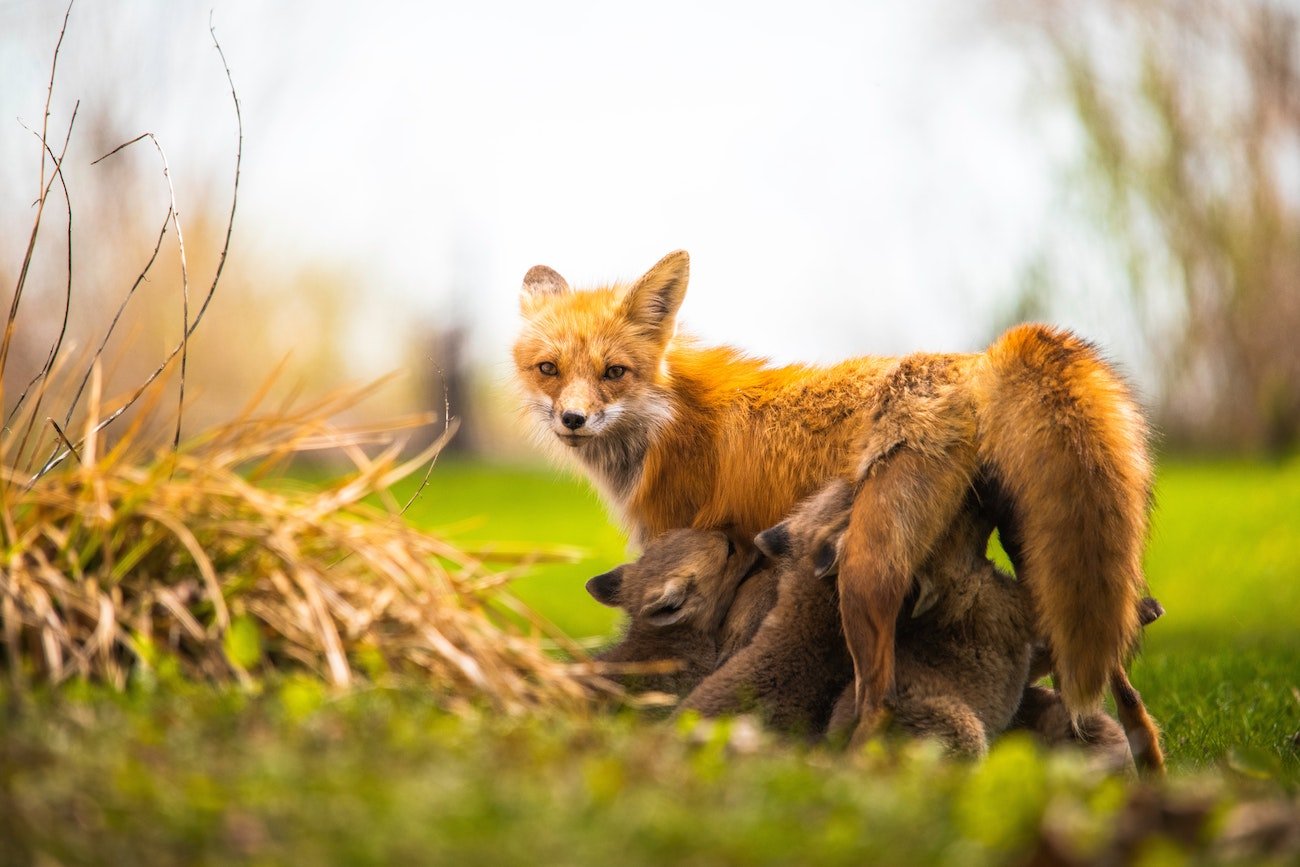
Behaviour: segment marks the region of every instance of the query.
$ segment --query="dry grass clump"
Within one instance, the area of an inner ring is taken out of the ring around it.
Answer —
[[[503,579],[470,554],[406,524],[390,488],[433,460],[447,436],[405,462],[395,432],[429,419],[406,419],[382,431],[337,429],[329,419],[365,393],[332,396],[307,407],[260,414],[252,410],[174,450],[161,450],[142,462],[129,434],[111,447],[97,431],[99,401],[92,383],[91,408],[77,456],[38,479],[4,459],[0,503],[4,547],[0,554],[0,655],[19,688],[32,677],[56,683],[74,677],[98,678],[121,687],[137,672],[174,659],[185,676],[213,681],[248,681],[268,671],[306,670],[342,687],[363,678],[413,677],[443,692],[451,703],[480,700],[505,711],[579,702],[588,696],[579,670],[547,653],[546,640],[559,640],[506,593]],[[343,448],[356,470],[324,488],[266,482],[263,477],[295,455],[319,448]],[[389,441],[375,457],[366,455],[363,444]]]
[[[237,137],[229,214],[211,282],[194,306],[179,210],[162,146],[153,133],[140,133],[95,162],[148,139],[159,154],[170,202],[152,253],[131,285],[93,353],[71,361],[63,351],[73,296],[73,214],[63,168],[77,113],[74,106],[60,150],[48,135],[59,54],[73,9],[70,1],[53,52],[43,120],[38,129],[39,189],[32,226],[0,337],[0,660],[18,693],[33,680],[56,683],[79,676],[123,687],[138,673],[165,668],[198,680],[254,683],[258,674],[303,669],[342,687],[366,679],[415,679],[436,688],[452,706],[478,701],[506,711],[579,703],[602,681],[582,679],[590,668],[563,663],[547,651],[557,646],[582,654],[504,591],[504,580],[472,555],[406,524],[390,487],[432,461],[452,430],[418,456],[404,462],[401,432],[433,419],[413,418],[366,430],[340,428],[330,421],[365,397],[374,387],[268,412],[260,409],[272,380],[235,419],[182,444],[188,345],[218,288],[229,248],[238,198],[244,132],[238,96],[213,26],[208,29],[231,93]],[[138,287],[149,278],[170,227],[178,248],[181,336],[150,375],[115,401],[102,401],[102,355]],[[19,377],[7,368],[13,339],[45,312],[21,303],[40,245],[43,216],[57,186],[67,217],[61,327],[36,371]],[[319,449],[343,450],[356,471],[324,489],[266,481],[295,455]],[[171,376],[177,392],[173,418],[159,412]],[[150,448],[161,426],[170,428],[171,449]]]

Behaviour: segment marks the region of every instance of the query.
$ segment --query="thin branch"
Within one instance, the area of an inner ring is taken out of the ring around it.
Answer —
[[[47,87],[47,97],[44,108],[42,127],[40,139],[43,144],[48,140],[48,124],[51,113],[52,97],[59,55],[66,32],[72,7],[75,0],[69,0],[53,54],[49,81]],[[37,189],[45,189],[45,194],[49,194],[45,184],[45,152],[43,148],[42,152],[40,182]]]
[[[459,420],[451,418],[450,413],[449,389],[446,375],[439,365],[434,364],[443,386],[444,410],[444,436],[449,440],[454,431],[453,422],[458,427]],[[398,514],[403,516],[422,494],[429,482],[430,477],[441,451],[440,448],[432,457],[418,487]]]
[[[71,453],[78,462],[82,462],[80,456],[60,425],[52,418],[47,417],[47,421],[54,429],[59,439]]]
[[[183,324],[180,348],[181,367],[174,447],[179,443],[184,404],[185,380],[188,356],[189,320],[189,270],[182,225],[174,187],[167,158],[159,140],[153,132],[146,132],[113,150],[91,163],[94,165],[132,145],[147,138],[152,142],[159,154],[163,167],[163,174],[167,184],[169,199],[169,211],[172,224],[176,230],[182,283],[183,313]]]
[[[235,106],[238,136],[232,199],[223,245],[214,278],[196,315],[185,331],[181,344],[175,346],[164,361],[133,393],[126,403],[100,422],[90,431],[90,435],[97,434],[127,411],[162,373],[181,350],[183,344],[195,331],[203,319],[217,288],[229,251],[237,205],[242,159],[243,131],[240,105],[230,70],[210,20],[210,32],[224,68]],[[65,450],[50,459],[28,482],[28,488],[62,462],[71,453]],[[145,136],[140,136],[100,158],[104,159]]]
[[[79,108],[79,99],[74,107],[61,152],[56,157],[47,141],[42,141],[43,151],[48,153],[54,167],[52,177],[59,181],[65,200],[67,216],[65,305],[60,330],[43,366],[19,396],[5,421],[6,429],[22,407],[32,387],[38,382],[42,383],[29,417],[27,426],[14,454],[15,465],[19,465],[45,393],[48,380],[67,333],[70,312],[73,271],[73,215],[69,191],[62,168]],[[29,128],[33,135],[38,134]]]
[[[183,327],[180,343],[180,375],[176,424],[173,447],[178,447],[183,418],[186,376],[188,357],[189,323],[189,269],[179,209],[167,158],[159,140],[153,132],[147,132],[116,148],[93,162],[93,165],[146,138],[153,143],[160,156],[163,166],[163,174],[167,184],[169,199],[169,210],[172,224],[176,229],[182,284]]]
[[[223,272],[230,246],[237,204],[242,160],[243,129],[241,107],[234,84],[230,68],[216,35],[210,11],[209,29],[215,47],[221,59],[234,102],[238,132],[238,138],[232,199],[224,240],[211,286],[195,320],[195,327],[202,318],[213,296]]]
[[[63,424],[69,426],[77,404],[79,403],[94,366],[100,359],[126,307],[141,283],[145,281],[160,252],[167,228],[172,218],[172,211],[168,208],[153,251],[145,266],[139,273],[115,314],[97,350],[94,354],[68,408]]]
[[[71,10],[74,0],[69,1],[53,55],[42,129],[41,171],[36,214],[6,322],[3,338],[0,342],[0,393],[3,388],[2,382],[21,298],[34,252],[45,204],[54,181],[52,176],[46,183],[46,145],[50,109],[59,53],[67,28]]]

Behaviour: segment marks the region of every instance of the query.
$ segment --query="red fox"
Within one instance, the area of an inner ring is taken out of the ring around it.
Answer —
[[[1125,384],[1091,345],[1068,332],[1039,325],[1013,327],[982,353],[857,357],[829,367],[774,366],[728,347],[705,347],[677,333],[676,318],[689,281],[689,257],[682,251],[670,253],[634,283],[574,292],[555,270],[537,265],[526,274],[521,299],[524,327],[512,351],[527,407],[542,438],[576,458],[639,542],[671,528],[728,529],[747,537],[779,522],[797,502],[837,476],[855,483],[857,489],[841,555],[840,616],[855,668],[855,705],[862,732],[870,730],[893,687],[894,627],[913,576],[953,521],[972,489],[980,496],[1031,596],[1038,631],[1049,640],[1064,703],[1075,718],[1092,709],[1135,645],[1144,581],[1141,560],[1147,532],[1153,474],[1145,420]]]

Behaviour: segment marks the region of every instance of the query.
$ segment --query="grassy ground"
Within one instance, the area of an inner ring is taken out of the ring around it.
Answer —
[[[1143,655],[1135,665],[1133,680],[1166,730],[1168,750],[1176,768],[1192,768],[1227,760],[1261,765],[1290,779],[1300,779],[1300,698],[1293,691],[1300,687],[1300,460],[1283,464],[1174,462],[1161,466],[1154,527],[1146,565],[1151,592],[1165,605],[1168,614],[1148,630]],[[449,463],[436,469],[430,487],[409,513],[414,521],[467,542],[505,539],[586,546],[592,553],[578,563],[544,567],[515,585],[520,595],[573,635],[607,635],[616,618],[584,592],[584,580],[625,559],[624,540],[586,484],[545,469],[502,469]]]
[[[942,761],[924,749],[847,756],[765,741],[738,729],[656,725],[629,714],[462,719],[439,709],[437,697],[409,690],[374,689],[336,696],[314,681],[296,678],[255,693],[197,687],[174,679],[142,683],[124,696],[83,685],[22,699],[10,693],[0,739],[0,863],[165,863],[242,860],[288,863],[830,863],[1005,863],[1054,846],[1081,855],[1125,852],[1145,863],[1182,863],[1182,847],[1210,827],[1231,826],[1234,807],[1263,795],[1294,797],[1300,775],[1300,462],[1278,465],[1171,462],[1161,468],[1157,522],[1147,563],[1151,587],[1169,613],[1151,628],[1133,678],[1164,727],[1174,774],[1157,810],[1145,801],[1151,790],[1090,775],[1070,759],[1041,760],[1027,743],[1010,740],[978,768]],[[410,513],[414,521],[470,545],[496,540],[583,546],[591,553],[579,562],[543,567],[517,583],[519,593],[574,635],[606,636],[616,621],[582,590],[585,579],[624,559],[624,541],[585,486],[547,471],[444,463]],[[1169,816],[1209,816],[1188,838]],[[1116,837],[1138,826],[1151,829],[1126,843]]]

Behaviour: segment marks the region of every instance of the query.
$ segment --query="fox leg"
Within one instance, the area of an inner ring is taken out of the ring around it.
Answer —
[[[1147,711],[1139,693],[1132,685],[1123,667],[1117,667],[1110,677],[1110,688],[1116,704],[1116,708],[1137,767],[1141,771],[1163,776],[1165,768],[1165,760],[1160,744],[1159,728]],[[1139,609],[1140,622],[1144,627],[1164,615],[1164,609],[1157,600],[1147,597],[1142,599]]]
[[[1111,675],[1109,683],[1121,724],[1100,711],[1088,711],[1072,721],[1057,691],[1033,686],[1035,682],[1056,669],[1050,646],[1040,642],[1034,649],[1027,686],[1019,709],[1011,727],[1032,730],[1049,746],[1076,741],[1090,752],[1101,757],[1108,766],[1120,768],[1119,753],[1123,752],[1126,765],[1130,751],[1138,770],[1159,775],[1164,774],[1164,758],[1159,742],[1159,728],[1147,711],[1139,693],[1132,685],[1122,667],[1116,668]],[[1158,620],[1166,611],[1155,598],[1143,597],[1138,604],[1139,624],[1144,627]],[[1116,745],[1116,735],[1124,740],[1123,749]]]
[[[1136,765],[1140,772],[1163,776],[1165,769],[1165,760],[1160,744],[1160,733],[1158,727],[1147,711],[1139,693],[1132,685],[1123,667],[1118,667],[1111,673],[1110,688],[1115,701],[1117,713],[1122,724]]]
[[[964,437],[960,420],[942,422],[936,444],[903,442],[869,464],[852,507],[849,524],[841,544],[839,581],[841,621],[854,666],[854,707],[859,723],[852,740],[856,746],[876,733],[885,722],[884,703],[892,692],[894,681],[895,624],[914,575],[965,502],[975,469],[975,453],[970,439]]]

